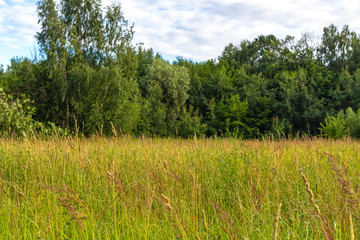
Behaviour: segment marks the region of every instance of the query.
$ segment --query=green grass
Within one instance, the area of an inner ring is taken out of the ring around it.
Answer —
[[[195,239],[273,239],[275,220],[279,204],[283,204],[277,222],[277,239],[351,239],[351,213],[355,238],[360,238],[359,221],[360,143],[349,139],[335,141],[321,140],[240,141],[232,139],[198,139],[194,140],[166,139],[105,138],[94,137],[89,139],[11,140],[0,140],[0,230],[2,239]],[[306,178],[313,195],[312,201],[302,175]]]

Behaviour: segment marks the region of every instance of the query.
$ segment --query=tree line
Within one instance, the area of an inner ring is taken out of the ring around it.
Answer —
[[[340,29],[333,25],[324,28],[321,38],[317,39],[306,33],[300,39],[290,36],[280,39],[272,35],[261,35],[251,41],[246,39],[237,45],[229,44],[218,58],[202,62],[196,62],[178,57],[176,61],[169,63],[151,49],[146,49],[141,44],[133,45],[134,27],[125,19],[119,3],[103,7],[100,0],[61,0],[58,4],[52,0],[42,0],[37,3],[37,12],[41,29],[36,35],[40,54],[33,58],[13,58],[7,69],[0,68],[0,128],[2,132],[26,135],[26,131],[45,131],[80,132],[87,136],[94,134],[112,135],[115,129],[125,134],[153,136],[171,136],[190,137],[196,135],[254,138],[270,135],[274,136],[317,135],[322,134],[336,138],[348,135],[360,137],[360,78],[360,36],[345,25]]]

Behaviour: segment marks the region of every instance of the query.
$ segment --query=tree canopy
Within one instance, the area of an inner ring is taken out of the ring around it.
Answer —
[[[63,0],[59,2],[51,0],[40,0],[36,6],[41,29],[36,35],[41,55],[38,59],[13,58],[7,69],[0,67],[0,80],[3,96],[0,111],[6,112],[5,108],[23,109],[22,103],[32,109],[28,115],[21,113],[21,118],[63,128],[71,132],[81,132],[85,135],[100,134],[112,135],[114,131],[136,135],[191,137],[196,134],[252,138],[280,133],[290,136],[299,134],[318,135],[324,130],[337,136],[347,132],[354,136],[360,137],[355,125],[360,104],[360,36],[346,25],[341,29],[333,25],[324,28],[320,41],[315,41],[311,35],[305,33],[300,39],[290,36],[280,39],[273,35],[261,35],[252,40],[244,40],[237,44],[229,43],[217,60],[198,62],[180,58],[170,64],[151,49],[145,49],[141,44],[133,45],[134,27],[125,18],[119,3],[103,6],[100,0]],[[339,114],[346,109],[346,115]]]

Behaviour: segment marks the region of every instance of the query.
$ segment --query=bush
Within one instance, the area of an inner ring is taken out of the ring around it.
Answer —
[[[29,99],[22,95],[21,98],[15,99],[10,95],[6,94],[2,88],[0,88],[0,136],[22,136],[24,137],[35,130],[37,124],[32,118],[32,116],[35,112],[35,108],[30,104],[32,103]]]
[[[70,131],[55,125],[55,123],[51,122],[47,122],[46,124],[39,122],[37,122],[36,125],[37,126],[36,131],[38,137],[44,138],[56,136],[64,137],[69,136],[71,135]]]
[[[341,138],[346,135],[349,135],[354,138],[360,138],[360,109],[356,112],[350,107],[346,109],[345,114],[344,111],[340,111],[336,116],[330,116],[328,115],[325,120],[325,124],[321,124],[321,128],[320,129],[324,132],[325,136],[332,138],[337,139]]]
[[[350,132],[350,136],[356,138],[360,138],[360,110],[357,111],[357,113],[353,111],[353,109],[349,107],[346,111],[346,119],[345,119],[347,127],[348,127]]]
[[[53,135],[66,136],[71,134],[62,128],[58,127],[53,123],[44,124],[40,122],[33,120],[32,116],[34,115],[36,110],[34,106],[32,106],[33,102],[28,98],[26,98],[23,94],[20,98],[14,99],[12,95],[6,94],[2,88],[0,88],[0,137],[25,137],[36,134],[38,136],[49,136]]]
[[[183,107],[179,119],[176,124],[177,130],[178,135],[185,138],[191,137],[195,135],[200,136],[205,133],[206,129],[206,124],[202,124],[201,121],[201,116],[198,115],[198,112],[193,110],[193,107],[190,107],[188,112],[186,108],[187,107]]]
[[[321,129],[325,135],[327,137],[335,139],[339,139],[347,135],[348,133],[348,129],[347,127],[344,113],[341,111],[335,116],[331,116],[327,115],[325,119],[325,124],[321,124]]]

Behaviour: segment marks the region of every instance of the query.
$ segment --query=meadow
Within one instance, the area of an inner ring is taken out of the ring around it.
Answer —
[[[234,239],[356,239],[360,238],[359,221],[360,145],[358,141],[347,139],[340,140],[310,139],[284,140],[187,139],[153,139],[125,137],[111,138],[100,137],[82,138],[68,138],[35,139],[0,139],[0,239]]]

